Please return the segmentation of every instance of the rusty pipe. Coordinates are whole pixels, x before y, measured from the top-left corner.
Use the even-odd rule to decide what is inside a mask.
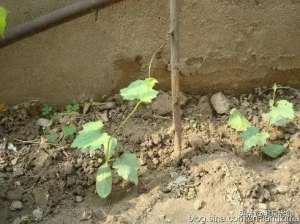
[[[12,28],[7,30],[3,39],[0,38],[0,48],[19,40],[26,37],[42,31],[49,28],[64,22],[72,18],[83,14],[87,12],[92,9],[96,8],[100,9],[117,2],[121,1],[123,0],[82,0],[62,8],[56,10],[46,15],[37,18],[33,20],[16,26]]]

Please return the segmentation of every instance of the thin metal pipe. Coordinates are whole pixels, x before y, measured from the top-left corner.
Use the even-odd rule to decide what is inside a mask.
[[[26,37],[42,31],[49,28],[64,22],[76,16],[81,15],[92,9],[96,8],[100,9],[117,2],[121,1],[123,0],[82,0],[62,8],[56,10],[46,15],[37,18],[33,20],[14,27],[7,30],[3,39],[0,38],[0,48],[19,40]]]

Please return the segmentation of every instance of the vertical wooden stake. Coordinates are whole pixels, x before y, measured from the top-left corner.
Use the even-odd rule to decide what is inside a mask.
[[[182,137],[181,114],[180,101],[180,81],[178,65],[179,63],[179,41],[178,6],[178,0],[170,0],[170,37],[171,59],[171,77],[172,99],[173,121],[173,126],[175,134],[174,138],[175,160],[179,161],[181,157],[181,153],[182,143],[181,139]]]

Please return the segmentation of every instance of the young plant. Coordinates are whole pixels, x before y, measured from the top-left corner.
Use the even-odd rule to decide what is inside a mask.
[[[78,102],[74,101],[73,100],[70,104],[66,105],[65,110],[66,113],[78,112],[80,108],[80,106]]]
[[[251,124],[237,109],[232,109],[230,113],[229,119],[228,123],[230,127],[241,133],[240,136],[243,141],[244,145],[244,151],[246,152],[250,151],[254,147],[259,146],[263,147],[261,152],[272,158],[276,158],[282,154],[285,150],[284,146],[279,144],[266,144],[269,137],[269,134],[263,131],[261,131],[257,128],[251,125]],[[280,100],[276,102],[276,92],[278,88],[276,84],[273,87],[273,98],[269,101],[270,111],[262,116],[267,123],[269,128],[271,125],[278,126],[283,126],[287,124],[291,120],[295,117],[295,112],[293,108],[293,104],[285,100]]]
[[[6,20],[7,18],[7,11],[5,10],[6,9],[0,6],[0,38],[3,38],[4,36],[5,31],[7,24]]]
[[[154,98],[158,95],[158,91],[153,89],[158,80],[150,77],[143,80],[137,80],[133,82],[126,88],[120,90],[120,94],[124,100],[135,101],[136,103],[135,107],[121,123],[115,132],[111,135],[105,131],[103,122],[101,121],[90,122],[83,125],[83,129],[79,133],[72,143],[71,147],[79,149],[84,152],[99,150],[104,150],[104,162],[98,169],[96,175],[96,191],[101,198],[105,198],[112,192],[112,185],[113,169],[125,180],[133,183],[137,185],[138,183],[138,161],[134,153],[125,152],[120,157],[117,152],[118,140],[112,136],[121,129],[142,103],[151,103]]]
[[[44,104],[42,107],[42,115],[45,116],[49,116],[54,112],[53,107],[47,104]]]

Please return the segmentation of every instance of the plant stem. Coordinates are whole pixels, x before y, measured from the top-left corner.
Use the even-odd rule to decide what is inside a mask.
[[[118,132],[127,122],[137,110],[138,108],[142,103],[142,101],[141,101],[137,102],[137,103],[133,109],[127,116],[113,133],[110,137],[108,142],[107,147],[104,152],[105,157],[105,161],[109,161],[110,158],[107,156],[109,156],[108,151],[110,147],[111,139],[112,141],[112,136]]]
[[[180,88],[179,71],[178,67],[179,59],[179,33],[178,10],[178,0],[170,0],[170,36],[171,58],[171,76],[172,98],[173,121],[173,125],[175,133],[174,139],[175,155],[175,160],[179,161],[181,156],[182,140],[181,141],[182,135],[181,117],[180,98]]]
[[[157,55],[166,44],[167,43],[163,43],[159,48],[159,49],[156,50],[153,54],[150,61],[148,69],[148,78],[151,78],[151,71],[152,65],[156,55]]]
[[[117,133],[127,122],[137,110],[140,105],[141,105],[142,101],[141,101],[137,102],[137,103],[133,109],[127,116],[123,122],[122,122],[114,133]]]

